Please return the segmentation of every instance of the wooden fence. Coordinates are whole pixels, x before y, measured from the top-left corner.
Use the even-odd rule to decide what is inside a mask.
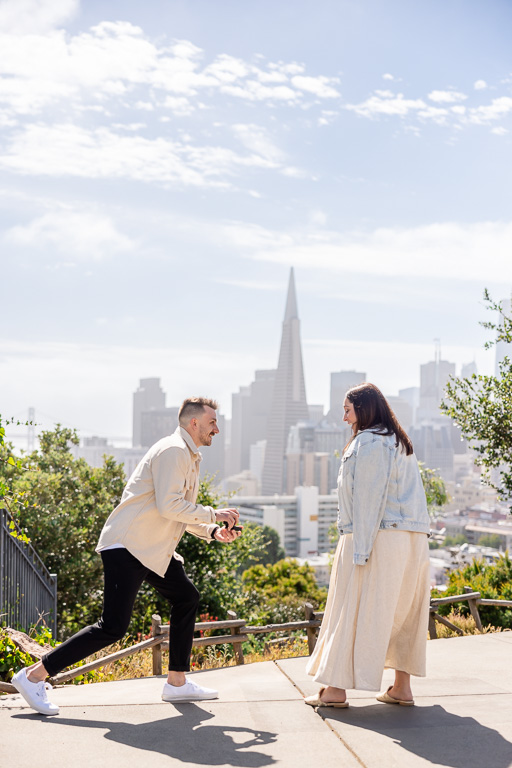
[[[477,629],[480,632],[484,631],[478,609],[479,605],[485,606],[508,607],[512,607],[512,600],[488,599],[483,599],[479,592],[474,592],[471,587],[464,587],[464,595],[449,596],[442,598],[432,598],[430,602],[429,627],[429,633],[430,639],[437,639],[436,622],[443,624],[460,635],[464,635],[464,632],[445,617],[441,616],[437,611],[438,606],[466,601],[468,602],[469,608]]]
[[[232,644],[237,665],[244,663],[243,643],[247,641],[251,635],[286,632],[305,630],[306,634],[309,654],[313,652],[323,612],[315,612],[312,605],[305,603],[305,620],[299,621],[259,626],[249,625],[232,611],[228,611],[229,619],[221,621],[199,622],[194,626],[196,631],[230,630],[224,634],[194,638],[193,646],[197,647],[212,646],[222,644]],[[152,636],[135,645],[55,676],[49,680],[54,685],[64,683],[76,677],[143,650],[153,648],[153,675],[162,675],[162,651],[168,646],[169,624],[161,624],[161,617],[154,614],[152,624]],[[431,639],[437,639],[436,622],[440,622],[462,636],[463,631],[437,612],[438,606],[467,601],[478,631],[482,633],[483,629],[478,609],[478,605],[506,607],[512,607],[512,601],[500,600],[482,599],[479,592],[475,592],[469,587],[465,587],[465,594],[431,599],[428,630]],[[0,683],[0,691],[12,693],[16,692],[13,686],[7,683]]]

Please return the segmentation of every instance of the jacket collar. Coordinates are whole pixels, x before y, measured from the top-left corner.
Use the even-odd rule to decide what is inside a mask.
[[[179,426],[175,429],[175,434],[178,434],[185,442],[196,460],[202,460],[202,455],[199,450],[194,441],[190,435],[186,430]]]

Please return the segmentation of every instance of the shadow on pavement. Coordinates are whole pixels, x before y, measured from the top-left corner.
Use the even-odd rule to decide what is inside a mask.
[[[278,734],[235,726],[202,725],[203,721],[211,719],[214,715],[201,709],[194,704],[174,705],[181,716],[160,719],[155,721],[135,724],[126,722],[75,719],[58,717],[54,718],[44,718],[44,722],[52,726],[63,725],[78,728],[97,728],[109,731],[103,736],[109,740],[138,749],[160,753],[185,763],[191,763],[195,765],[222,765],[227,764],[244,768],[258,768],[271,765],[276,762],[272,757],[254,750],[254,747],[274,743]],[[41,719],[36,713],[13,715],[13,719]],[[233,738],[237,733],[241,736],[245,734],[246,738]],[[244,751],[253,748],[250,752]]]
[[[458,716],[448,712],[440,705],[424,706],[407,709],[384,705],[356,707],[333,713],[323,709],[324,719],[346,724],[350,730],[345,731],[343,727],[333,726],[353,748],[352,729],[359,728],[386,736],[406,750],[419,756],[437,765],[455,768],[482,768],[487,765],[496,768],[510,768],[512,764],[512,744],[493,729],[482,725],[475,718]]]

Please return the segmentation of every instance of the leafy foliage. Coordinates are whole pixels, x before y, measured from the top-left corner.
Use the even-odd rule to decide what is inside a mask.
[[[8,509],[11,514],[16,507],[20,502],[20,497],[17,493],[13,491],[9,478],[14,470],[22,471],[24,468],[22,460],[14,457],[11,446],[5,442],[5,428],[4,424],[31,425],[33,422],[20,422],[19,420],[11,419],[4,420],[0,414],[0,501],[3,507]],[[28,537],[24,534],[19,532],[13,521],[10,521],[9,526],[11,536],[25,542],[29,541]]]
[[[445,484],[442,478],[438,475],[437,471],[426,467],[423,462],[418,462],[422,481],[426,496],[429,512],[432,513],[441,508],[448,500]]]
[[[278,623],[304,619],[304,602],[311,602],[315,608],[322,608],[325,604],[328,590],[319,587],[315,579],[313,567],[306,565],[299,565],[294,559],[285,559],[266,566],[261,564],[255,565],[246,570],[242,577],[243,589],[244,616],[252,623]]]
[[[263,528],[253,523],[244,523],[242,535],[232,543],[225,545],[215,541],[207,543],[193,536],[186,536],[180,541],[178,552],[184,557],[187,573],[200,593],[200,611],[218,616],[220,618],[227,618],[227,609],[239,610],[242,587],[240,575],[249,565],[261,562],[268,562],[274,553],[280,553],[276,541],[277,533],[267,527]],[[212,486],[212,477],[207,477],[201,481],[197,501],[202,504],[218,508],[223,499]]]
[[[9,682],[15,672],[24,667],[34,663],[34,657],[30,654],[20,649],[13,641],[5,629],[0,627],[0,681]],[[52,637],[51,632],[46,626],[38,626],[32,633],[31,639],[42,646],[52,645],[56,644]]]
[[[512,600],[512,561],[506,552],[493,564],[488,564],[482,559],[474,560],[467,565],[450,573],[448,579],[447,588],[443,593],[433,590],[431,596],[436,597],[464,594],[464,586],[470,586],[473,590],[481,593],[482,598]],[[479,612],[484,626],[490,624],[496,627],[512,628],[512,610],[500,607],[484,606],[479,606]],[[461,614],[465,616],[469,615],[469,609],[466,603],[460,603],[458,609]],[[446,606],[439,606],[439,613],[446,616],[454,607],[446,604]]]
[[[55,430],[43,432],[40,438],[40,448],[27,457],[28,468],[14,467],[3,463],[4,482],[8,482],[17,500],[16,507],[12,510],[17,523],[29,538],[50,571],[58,574],[58,623],[61,635],[66,636],[90,621],[92,616],[99,616],[102,602],[102,565],[94,550],[100,532],[105,520],[119,500],[124,486],[124,470],[110,457],[105,458],[104,467],[92,468],[84,459],[74,459],[69,446],[79,442],[75,431],[57,425]]]
[[[441,406],[442,411],[452,418],[477,454],[476,463],[482,467],[482,477],[486,483],[497,490],[502,499],[512,500],[512,361],[506,356],[499,366],[499,376],[491,376],[474,374],[468,378],[451,378],[446,388],[446,399]],[[496,334],[495,339],[487,342],[485,346],[489,348],[498,341],[512,343],[512,318],[505,315],[500,304],[494,303],[486,290],[484,296],[488,309],[499,312],[500,318],[499,323],[485,322],[481,324]],[[496,470],[500,482],[495,482],[492,472]]]
[[[503,537],[498,534],[488,534],[480,537],[478,541],[479,546],[490,547],[498,550],[503,547]]]

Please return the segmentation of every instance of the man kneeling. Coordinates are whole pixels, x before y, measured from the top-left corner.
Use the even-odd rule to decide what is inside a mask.
[[[231,529],[238,523],[239,513],[233,508],[216,510],[196,503],[199,485],[200,446],[210,446],[213,437],[219,432],[216,415],[217,403],[209,398],[187,398],[179,410],[179,425],[173,434],[160,440],[150,448],[128,481],[119,504],[106,521],[96,549],[101,555],[104,568],[104,603],[102,617],[97,623],[85,628],[42,657],[41,661],[16,673],[11,682],[31,706],[40,713],[48,715],[58,714],[59,708],[48,700],[47,691],[51,686],[43,681],[48,675],[52,676],[122,638],[127,631],[137,593],[145,580],[170,602],[169,673],[162,694],[163,701],[180,702],[218,698],[218,691],[199,686],[184,675],[190,668],[190,658],[199,594],[185,572],[182,557],[174,551],[185,531],[204,539],[228,543],[234,541],[241,533]]]

